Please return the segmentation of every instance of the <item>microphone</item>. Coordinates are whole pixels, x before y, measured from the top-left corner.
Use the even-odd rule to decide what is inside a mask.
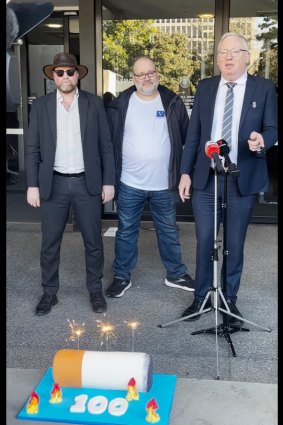
[[[228,169],[228,173],[232,175],[232,177],[239,177],[240,173],[240,172],[237,168],[236,164],[231,162],[229,155],[230,149],[227,143],[224,139],[220,139],[222,140],[217,141],[217,145],[219,146],[220,150],[220,156],[223,156],[225,160],[225,165],[227,165]]]
[[[12,45],[12,43],[16,40],[19,30],[19,26],[17,18],[15,12],[9,7],[7,7],[6,10],[6,49],[10,49]]]
[[[217,170],[219,174],[224,174],[224,170],[222,164],[222,163],[219,157],[220,149],[217,143],[211,141],[207,141],[205,145],[205,152],[208,157],[213,159],[215,163]]]

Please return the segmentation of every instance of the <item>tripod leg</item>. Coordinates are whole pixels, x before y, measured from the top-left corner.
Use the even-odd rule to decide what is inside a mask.
[[[211,307],[207,308],[202,310],[201,308],[199,312],[186,316],[180,318],[170,322],[163,324],[156,325],[158,326],[156,327],[163,328],[172,324],[175,323],[186,320],[186,319],[200,315],[204,313],[206,313],[214,309]]]
[[[250,321],[244,318],[239,316],[232,313],[230,312],[232,311],[224,310],[223,308],[219,307],[218,310],[226,314],[241,320],[242,321],[250,324],[261,329],[265,330],[269,332],[271,332],[272,329],[271,328],[267,328]]]
[[[195,335],[205,333],[215,333],[215,329],[216,329],[215,327],[211,327],[211,328],[204,329],[192,332],[191,331],[191,335]]]
[[[231,339],[230,336],[229,330],[228,329],[224,329],[223,332],[223,334],[225,338],[230,346],[233,356],[234,357],[236,357],[236,353]]]
[[[190,318],[195,317],[204,313],[206,313],[214,309],[213,307],[204,308],[209,297],[211,292],[211,290],[209,290],[201,306],[199,311],[195,313],[185,316],[168,323],[157,325],[157,327],[162,328],[163,328],[177,322],[185,320]]]

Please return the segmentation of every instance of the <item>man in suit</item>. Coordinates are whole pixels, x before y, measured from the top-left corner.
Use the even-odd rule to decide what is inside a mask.
[[[199,312],[207,293],[213,282],[213,268],[212,255],[214,244],[214,160],[207,156],[205,146],[207,141],[216,142],[224,138],[230,149],[229,154],[231,162],[236,164],[240,174],[235,178],[232,173],[222,174],[217,175],[217,213],[218,219],[217,232],[219,228],[225,176],[227,179],[227,254],[226,291],[225,298],[230,311],[237,316],[243,317],[236,306],[237,297],[243,266],[243,255],[245,238],[257,193],[268,191],[268,173],[264,152],[277,141],[277,103],[275,87],[272,81],[247,74],[246,68],[249,63],[250,56],[247,42],[243,36],[232,32],[223,34],[218,46],[217,62],[222,75],[200,81],[196,93],[181,164],[181,178],[179,186],[179,192],[182,202],[190,198],[190,189],[192,185],[192,204],[194,213],[197,243],[196,258],[195,293],[193,303],[183,312],[182,317]],[[244,321],[227,315],[227,325],[240,328]],[[199,320],[199,314],[185,320]],[[227,94],[230,86],[233,103]],[[221,275],[221,287],[223,284],[223,269]],[[204,307],[210,306],[210,297]],[[230,124],[230,134],[226,131]]]
[[[99,313],[106,311],[106,302],[102,292],[102,282],[104,259],[101,232],[101,204],[114,199],[115,170],[113,148],[105,112],[102,101],[98,96],[78,89],[78,81],[87,75],[88,68],[78,64],[74,55],[64,52],[56,55],[52,64],[43,67],[44,74],[55,82],[57,90],[35,100],[31,106],[29,127],[26,150],[27,201],[32,207],[41,207],[42,242],[40,260],[42,276],[43,295],[34,313],[39,316],[47,314],[58,301],[56,294],[59,288],[59,275],[60,247],[70,208],[72,207],[84,241],[86,268],[86,285],[89,292],[93,311]]]

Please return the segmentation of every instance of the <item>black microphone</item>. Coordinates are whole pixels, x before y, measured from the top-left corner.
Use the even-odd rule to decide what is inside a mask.
[[[205,145],[205,152],[208,157],[213,159],[215,163],[217,170],[219,174],[224,174],[225,172],[223,168],[222,163],[219,157],[220,149],[217,143],[211,141],[207,141]]]
[[[219,146],[220,150],[220,156],[224,157],[225,161],[225,165],[227,165],[228,169],[228,173],[232,175],[232,177],[239,177],[240,173],[240,172],[237,168],[236,164],[231,162],[229,155],[230,149],[227,143],[224,139],[220,139],[222,140],[217,141],[217,145]]]

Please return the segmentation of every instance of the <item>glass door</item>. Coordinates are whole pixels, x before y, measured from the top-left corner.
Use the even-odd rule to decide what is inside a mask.
[[[193,17],[188,11],[177,14],[176,10],[182,10],[183,1],[177,0],[171,8],[171,13],[160,4],[160,8],[152,8],[150,19],[140,19],[144,12],[141,8],[135,11],[136,19],[115,19],[107,9],[103,7],[103,93],[105,106],[112,99],[118,96],[120,92],[133,85],[131,77],[132,65],[136,58],[143,55],[147,55],[153,58],[159,73],[159,82],[179,95],[183,100],[190,115],[198,82],[203,78],[213,76],[214,50],[214,0],[201,2],[203,7],[194,9]],[[183,204],[179,203],[177,207],[177,215],[183,220],[193,220],[193,214],[190,200]],[[116,214],[115,200],[103,210],[108,214]],[[150,211],[146,205],[142,219],[150,219]],[[206,14],[200,12],[206,11]]]
[[[245,36],[249,44],[251,56],[248,68],[248,72],[253,75],[269,79],[273,81],[278,91],[278,13],[276,1],[267,1],[263,9],[258,2],[255,8],[246,7],[246,4],[237,0],[230,0],[231,14],[229,22],[229,30],[239,32]],[[266,157],[269,174],[269,191],[258,194],[253,213],[253,222],[263,222],[276,223],[278,215],[278,142],[266,152]]]

